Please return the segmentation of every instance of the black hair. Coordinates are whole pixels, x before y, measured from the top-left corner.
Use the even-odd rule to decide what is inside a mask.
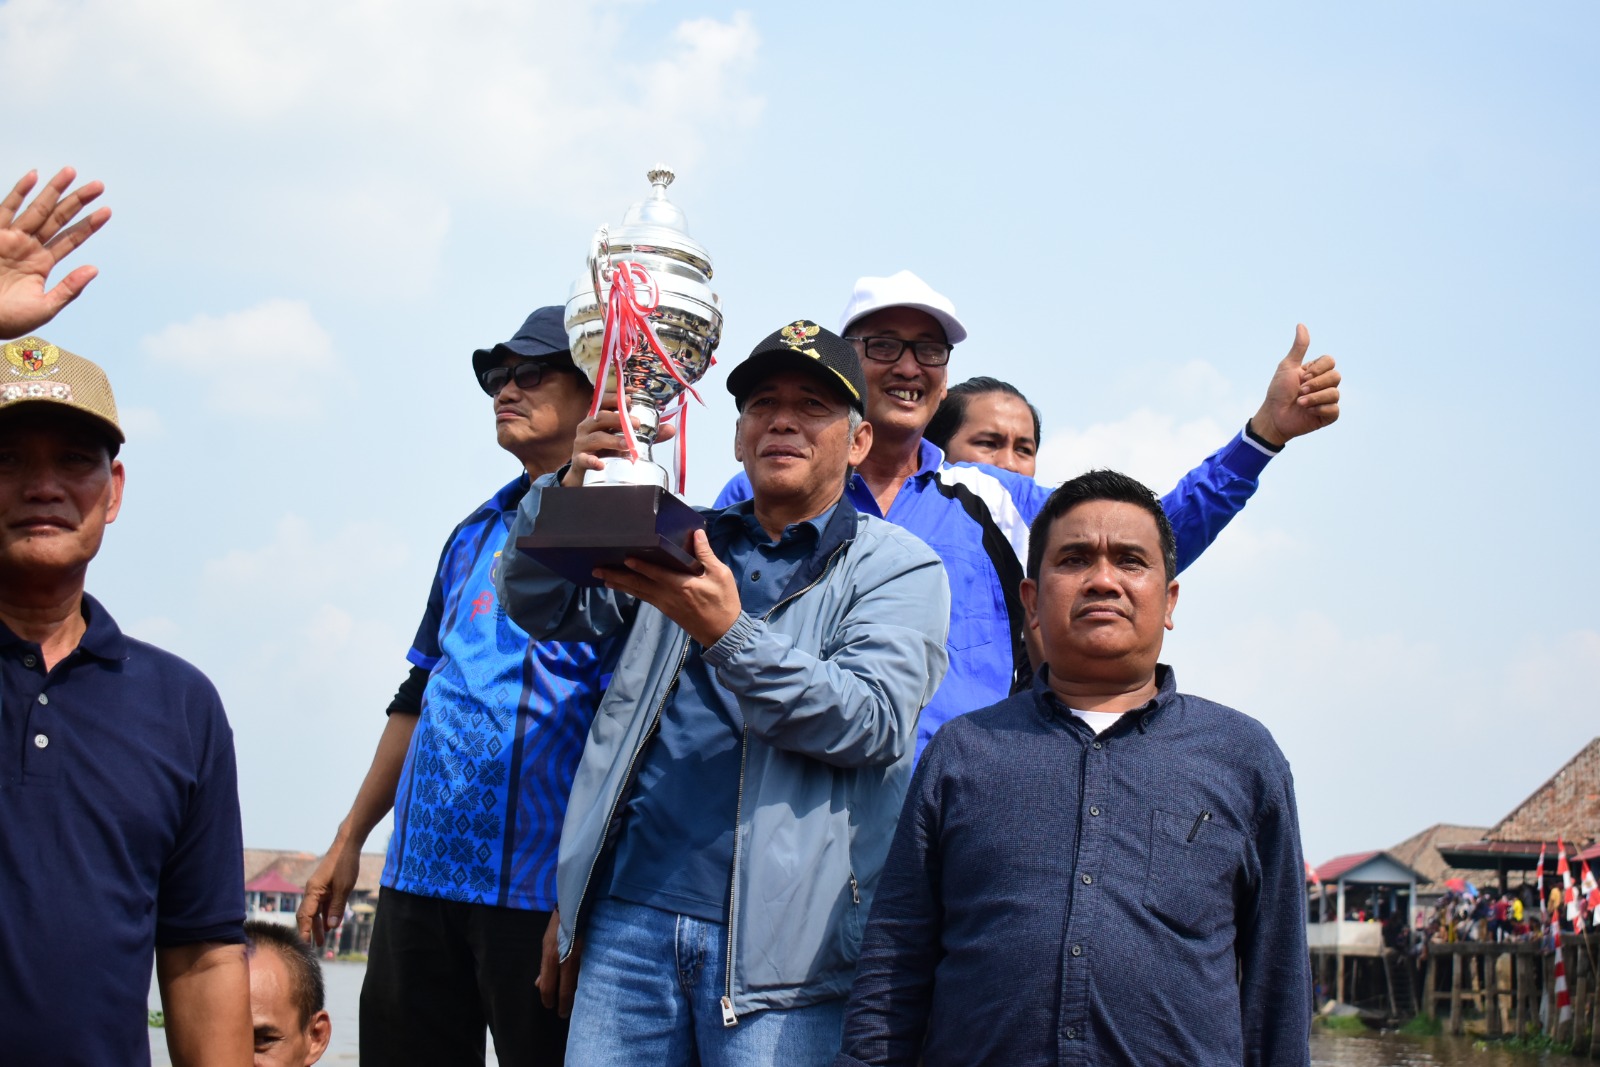
[[[1115,471],[1102,469],[1091,471],[1067,481],[1054,490],[1031,525],[1026,577],[1037,581],[1041,572],[1050,528],[1054,521],[1079,504],[1099,500],[1105,500],[1132,504],[1150,513],[1156,521],[1166,578],[1170,582],[1177,573],[1175,535],[1160,501],[1150,489],[1133,478]]]
[[[950,388],[922,436],[943,450],[947,450],[951,439],[966,421],[968,404],[972,398],[994,393],[1012,396],[1023,401],[1032,415],[1035,445],[1039,443],[1042,431],[1040,411],[1015,386],[992,377],[978,375]]]
[[[254,954],[264,945],[276,951],[283,961],[290,978],[291,994],[297,1009],[301,1029],[308,1027],[313,1016],[325,1007],[325,988],[321,966],[311,945],[301,939],[293,928],[262,920],[250,920],[243,925],[250,953]]]

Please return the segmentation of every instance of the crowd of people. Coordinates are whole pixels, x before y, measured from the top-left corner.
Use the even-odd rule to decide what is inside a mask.
[[[584,491],[583,474],[622,447],[622,414],[612,405],[589,414],[593,385],[573,363],[559,305],[537,308],[511,336],[462,358],[490,402],[496,440],[521,469],[449,533],[371,764],[303,898],[297,940],[264,949],[245,929],[233,739],[216,692],[194,667],[124,634],[84,588],[87,568],[121,502],[123,432],[101,368],[35,335],[94,275],[81,266],[49,289],[48,274],[109,218],[85,211],[102,191],[63,170],[30,201],[32,174],[0,202],[0,331],[9,341],[0,386],[0,729],[13,759],[4,776],[0,924],[0,1043],[24,1063],[139,1062],[153,955],[175,1064],[239,1064],[255,1062],[312,1062],[327,1044],[328,1020],[298,955],[341,923],[366,838],[394,811],[361,1008],[361,1061],[370,1064],[481,1064],[489,1037],[502,1064],[630,1064],[1309,1063],[1310,984],[1297,813],[1289,767],[1264,727],[1240,713],[1183,692],[1159,655],[1178,602],[1178,575],[1219,536],[1288,442],[1338,419],[1340,373],[1300,326],[1256,413],[1163,497],[1117,472],[1093,471],[1052,489],[1033,480],[1041,414],[1019,391],[992,377],[947,383],[967,331],[952,302],[910,271],[856,281],[834,331],[804,317],[779,325],[731,369],[740,473],[723,490],[691,541],[692,574],[631,558],[580,587],[518,550],[550,491]],[[265,981],[292,1004],[273,1024],[256,1005]],[[70,925],[54,903],[76,899]]]

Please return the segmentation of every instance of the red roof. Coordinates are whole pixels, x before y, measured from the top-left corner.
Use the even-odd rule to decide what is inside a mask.
[[[1337,857],[1327,862],[1316,869],[1317,878],[1324,882],[1333,882],[1349,871],[1382,854],[1380,849]]]
[[[290,881],[274,869],[270,869],[248,883],[244,887],[247,892],[286,893],[298,894],[303,891],[303,887]]]

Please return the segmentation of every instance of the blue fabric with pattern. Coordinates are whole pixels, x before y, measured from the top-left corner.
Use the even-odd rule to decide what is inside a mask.
[[[557,851],[566,800],[595,710],[609,677],[608,645],[533,641],[506,616],[494,592],[494,577],[511,519],[530,482],[524,476],[504,487],[455,528],[441,555],[427,609],[407,659],[431,672],[396,794],[394,828],[381,881],[384,886],[410,893],[465,902],[543,911],[554,909]]]

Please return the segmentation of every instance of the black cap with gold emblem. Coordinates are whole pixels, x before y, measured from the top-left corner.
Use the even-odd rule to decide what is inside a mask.
[[[858,355],[851,343],[811,321],[802,319],[789,323],[760,342],[744,360],[727,377],[727,387],[741,409],[747,396],[758,385],[774,374],[787,370],[798,370],[811,373],[831,386],[853,407],[864,414],[866,383]]]

